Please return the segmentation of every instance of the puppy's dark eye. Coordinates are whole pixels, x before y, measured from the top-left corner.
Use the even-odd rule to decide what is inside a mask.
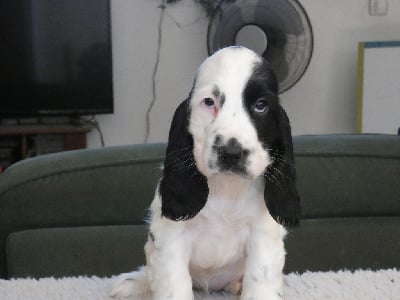
[[[254,107],[254,111],[257,113],[263,113],[269,110],[269,108],[267,102],[263,99],[258,99],[255,104]]]
[[[209,107],[211,107],[215,105],[215,101],[211,98],[206,98],[203,100],[205,105]]]

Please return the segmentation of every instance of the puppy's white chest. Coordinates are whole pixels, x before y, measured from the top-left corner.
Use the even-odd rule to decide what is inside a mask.
[[[256,218],[260,217],[260,211],[259,206],[263,204],[263,199],[260,192],[259,182],[250,183],[233,177],[221,180],[218,178],[210,184],[210,193],[209,198],[205,206],[196,217],[189,221],[187,229],[187,236],[190,237],[191,251],[191,256],[190,261],[192,265],[204,269],[215,269],[234,264],[243,259],[246,253],[246,249],[250,234],[251,223]]]
[[[217,269],[225,266],[234,264],[245,257],[245,250],[249,233],[249,226],[245,220],[230,222],[230,220],[222,217],[218,220],[214,219],[207,219],[204,215],[199,215],[194,221],[193,227],[189,230],[191,231],[190,235],[192,238],[191,244],[192,248],[190,262],[192,266],[206,270]]]
[[[224,288],[233,282],[239,281],[243,274],[246,252],[246,247],[249,231],[249,225],[244,221],[231,223],[227,220],[222,219],[218,222],[206,218],[201,215],[194,219],[193,227],[189,229],[193,238],[192,240],[191,255],[189,264],[190,272],[192,277],[193,285],[204,290],[219,290]]]

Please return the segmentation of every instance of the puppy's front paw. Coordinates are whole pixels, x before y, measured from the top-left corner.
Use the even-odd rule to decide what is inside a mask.
[[[230,294],[235,295],[239,295],[241,294],[242,286],[242,277],[241,279],[231,282],[229,285],[224,288],[224,290]]]
[[[140,270],[142,271],[121,274],[111,288],[110,297],[118,299],[122,299],[127,298],[144,300],[147,299],[151,299],[151,293],[146,274],[145,274],[144,270]]]

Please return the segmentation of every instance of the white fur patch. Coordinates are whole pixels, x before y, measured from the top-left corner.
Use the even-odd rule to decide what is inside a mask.
[[[194,139],[194,153],[199,170],[205,175],[209,176],[218,172],[218,168],[212,168],[217,158],[212,149],[217,136],[222,136],[223,142],[227,142],[230,138],[234,138],[242,145],[248,149],[250,154],[247,163],[247,172],[252,177],[256,177],[262,174],[267,166],[271,163],[271,158],[258,139],[256,130],[243,104],[242,95],[248,81],[254,70],[255,64],[260,62],[260,58],[251,51],[244,48],[228,48],[216,53],[205,61],[200,67],[190,103],[191,115],[189,126],[189,131]],[[224,103],[213,113],[203,107],[202,100],[209,97],[215,98],[213,93],[216,87],[224,97]]]

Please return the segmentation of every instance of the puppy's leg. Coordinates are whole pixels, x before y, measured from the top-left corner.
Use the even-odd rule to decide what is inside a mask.
[[[189,270],[189,266],[190,244],[185,240],[184,229],[184,221],[178,222],[163,218],[154,218],[154,214],[150,229],[152,234],[152,246],[147,249],[147,257],[148,271],[153,300],[160,300],[164,299],[177,300],[189,300],[193,299],[192,282]]]
[[[110,297],[117,299],[131,298],[137,300],[152,300],[149,282],[147,274],[147,267],[143,267],[134,272],[121,274],[113,285],[110,293]]]
[[[257,224],[253,224],[248,247],[248,256],[246,262],[241,300],[279,300],[283,299],[283,293],[282,289],[283,285],[283,270],[285,255],[283,240],[285,234],[285,230],[271,219]]]

